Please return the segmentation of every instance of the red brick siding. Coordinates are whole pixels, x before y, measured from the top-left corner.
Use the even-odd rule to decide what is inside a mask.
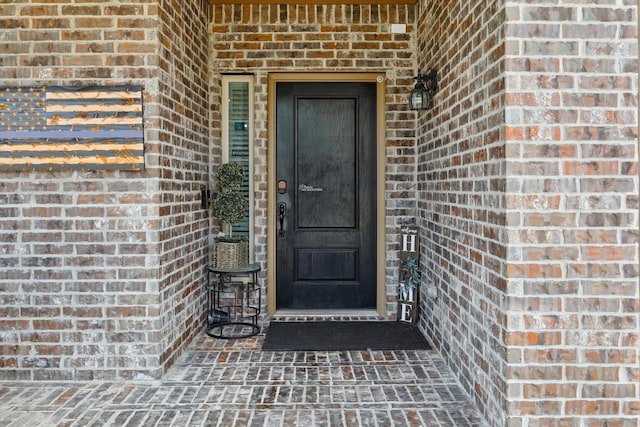
[[[5,379],[65,379],[157,377],[175,358],[202,323],[202,282],[207,253],[207,216],[198,207],[198,189],[207,182],[211,139],[211,165],[220,163],[220,72],[247,71],[256,73],[256,252],[259,263],[266,259],[266,79],[268,71],[375,71],[387,74],[387,160],[386,183],[388,311],[393,314],[397,279],[397,227],[418,218],[423,240],[422,323],[491,424],[515,426],[603,425],[637,426],[639,346],[637,120],[636,3],[543,5],[514,2],[421,1],[417,8],[394,5],[214,5],[208,35],[204,28],[205,1],[187,3],[133,3],[105,2],[83,5],[32,2],[0,5],[0,80],[7,85],[139,83],[145,85],[146,172],[4,173],[0,182],[0,277],[0,376]],[[423,70],[432,66],[440,71],[441,85],[433,110],[415,115],[405,108],[416,59]],[[212,127],[207,138],[207,85],[211,91]],[[390,34],[390,23],[408,23],[408,34]],[[437,299],[429,299],[427,288],[437,293]]]
[[[208,104],[206,60],[206,2],[194,1],[182,5],[182,13],[160,9],[154,2],[131,2],[125,5],[113,0],[81,5],[32,1],[0,5],[0,86],[141,84],[144,88],[145,142],[145,172],[36,172],[2,173],[0,180],[0,326],[0,379],[114,379],[158,377],[195,331],[193,325],[201,321],[203,300],[200,289],[206,257],[208,220],[199,206],[199,189],[208,182]],[[160,51],[158,35],[177,41]]]
[[[497,426],[613,425],[636,426],[640,399],[639,346],[637,120],[637,12],[635,2],[608,4],[567,3],[543,5],[526,2],[434,2],[424,1],[418,15],[418,42],[421,67],[436,66],[441,73],[441,87],[434,110],[419,117],[418,152],[418,205],[426,254],[425,285],[434,288],[438,299],[423,298],[426,326],[490,423]]]
[[[581,421],[586,425],[638,425],[640,362],[640,329],[638,277],[637,64],[637,6],[635,2],[534,5],[512,1],[506,11],[505,81],[507,90],[505,131],[507,162],[507,218],[509,297],[507,301],[509,358],[509,411],[511,426],[534,422],[542,426]]]
[[[255,168],[256,228],[256,258],[258,262],[266,261],[267,141],[267,77],[269,72],[305,71],[328,72],[380,72],[387,76],[386,111],[387,134],[386,207],[387,222],[386,239],[388,261],[387,268],[387,300],[389,317],[396,313],[397,255],[399,248],[398,227],[413,221],[415,214],[414,166],[415,146],[415,116],[407,111],[407,95],[415,73],[414,54],[414,6],[404,5],[217,5],[213,6],[211,33],[212,98],[213,97],[212,137],[216,148],[212,157],[219,160],[220,128],[220,75],[225,72],[251,72],[256,74]],[[390,25],[394,23],[407,24],[407,33],[391,34]]]
[[[418,54],[420,69],[436,68],[439,72],[440,88],[436,95],[433,109],[418,115],[418,212],[422,229],[423,263],[422,324],[487,419],[499,426],[506,421],[507,378],[505,374],[507,349],[504,339],[506,331],[506,318],[503,310],[506,290],[505,197],[504,141],[502,134],[504,99],[503,53],[501,2],[478,1],[424,1],[419,3]],[[430,298],[427,290],[437,294],[437,298]]]
[[[208,38],[207,32],[209,9],[208,0],[192,0],[177,2],[160,2],[161,27],[159,33],[159,98],[161,106],[158,114],[161,173],[158,183],[163,197],[159,207],[160,220],[159,283],[162,329],[156,332],[162,346],[161,362],[163,370],[172,365],[187,343],[202,330],[204,318],[204,287],[209,256],[209,211],[201,209],[200,190],[209,185],[210,168],[209,143],[210,113],[209,109]]]

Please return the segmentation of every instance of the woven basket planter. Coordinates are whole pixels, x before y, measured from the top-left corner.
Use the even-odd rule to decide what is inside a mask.
[[[248,264],[248,241],[234,242],[220,242],[214,241],[214,256],[213,265],[217,268],[228,268],[226,269],[245,268]]]

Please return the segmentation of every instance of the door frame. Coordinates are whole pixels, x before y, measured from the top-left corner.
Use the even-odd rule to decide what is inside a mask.
[[[376,216],[377,245],[376,252],[376,310],[378,315],[382,317],[386,316],[386,297],[385,274],[386,261],[385,240],[385,188],[386,152],[385,131],[386,127],[385,118],[385,99],[386,77],[383,73],[363,73],[285,72],[276,72],[268,74],[268,102],[267,181],[268,185],[267,210],[267,315],[272,316],[276,314],[276,230],[277,224],[276,195],[277,191],[276,156],[276,84],[283,82],[339,82],[354,83],[359,82],[376,83],[377,124],[376,135],[376,193],[377,197]],[[313,314],[321,314],[317,310],[313,310]],[[353,314],[357,315],[359,310],[353,310]]]

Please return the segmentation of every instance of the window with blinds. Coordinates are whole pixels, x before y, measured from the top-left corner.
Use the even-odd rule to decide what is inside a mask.
[[[228,75],[223,77],[222,96],[223,101],[222,110],[223,137],[222,158],[223,163],[230,162],[235,162],[241,165],[244,171],[244,181],[240,191],[249,201],[249,216],[233,226],[233,236],[246,236],[250,243],[250,256],[252,260],[253,248],[253,144],[253,76],[243,75]]]

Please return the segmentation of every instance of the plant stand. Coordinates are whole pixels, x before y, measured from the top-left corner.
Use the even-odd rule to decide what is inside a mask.
[[[260,331],[258,320],[261,310],[261,290],[257,282],[257,277],[261,267],[257,265],[252,264],[242,268],[227,268],[209,267],[208,275],[207,291],[208,295],[207,316],[207,326],[206,333],[213,338],[229,339],[244,338],[257,335]],[[248,278],[248,280],[233,280],[234,277]]]

